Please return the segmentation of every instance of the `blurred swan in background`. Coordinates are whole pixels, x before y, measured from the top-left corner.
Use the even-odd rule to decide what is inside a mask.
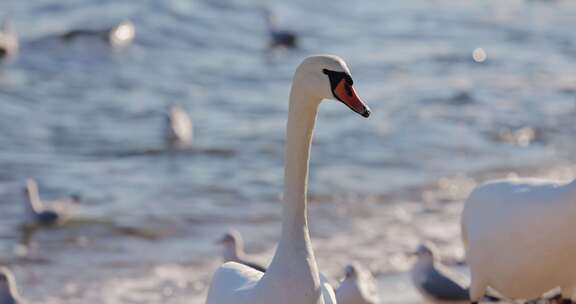
[[[247,266],[234,262],[225,263],[214,273],[207,297],[207,304],[295,304],[321,304],[336,303],[334,290],[319,274],[310,239],[307,215],[307,183],[311,142],[319,105],[323,99],[336,99],[346,104],[349,108],[365,117],[370,116],[370,110],[359,98],[354,90],[349,68],[343,60],[336,56],[320,55],[306,58],[297,68],[293,78],[290,96],[287,130],[286,155],[284,185],[282,230],[280,240],[273,259],[266,274]]]
[[[337,304],[376,304],[380,302],[374,277],[372,275],[368,270],[363,268],[359,263],[353,263],[345,267],[345,277],[336,291]]]
[[[12,272],[8,268],[4,267],[0,267],[0,304],[24,304],[24,303],[20,296],[16,285],[16,281]]]
[[[61,224],[67,221],[73,212],[78,206],[81,200],[79,195],[75,194],[66,199],[50,202],[48,206],[41,200],[37,183],[34,179],[30,178],[26,181],[25,192],[26,197],[25,204],[25,209],[26,213],[25,224],[30,225],[43,225],[41,226]]]
[[[125,20],[110,28],[102,30],[82,29],[76,30],[72,30],[60,36],[64,41],[69,42],[83,38],[97,38],[101,39],[113,47],[121,48],[130,45],[133,41],[136,33],[134,24],[130,20]]]
[[[19,48],[19,42],[17,34],[10,18],[5,18],[2,23],[0,27],[0,60],[11,57],[17,55]]]
[[[246,260],[243,244],[243,240],[239,232],[235,230],[231,230],[222,237],[222,238],[217,241],[217,243],[223,245],[223,256],[224,262],[229,262],[231,261],[246,265],[255,269],[262,272],[266,272],[266,268],[256,263]]]
[[[191,146],[193,137],[193,126],[191,118],[188,114],[183,108],[178,105],[169,105],[168,111],[166,115],[165,126],[165,138],[168,145],[172,147],[186,147]]]
[[[267,23],[267,27],[269,34],[269,47],[272,48],[282,47],[287,48],[294,48],[298,47],[298,36],[296,32],[286,29],[282,29],[279,27],[278,20],[277,16],[268,8],[264,8],[263,13]]]

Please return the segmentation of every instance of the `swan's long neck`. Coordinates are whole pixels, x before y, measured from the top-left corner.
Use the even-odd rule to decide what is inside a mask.
[[[30,215],[34,215],[40,212],[42,208],[42,202],[41,202],[37,188],[28,186],[30,187],[26,188],[28,189],[27,194],[27,199],[25,203],[26,208],[26,212]]]
[[[301,100],[305,98],[293,87],[291,92],[287,128],[287,136],[285,162],[284,193],[283,200],[283,214],[282,239],[296,240],[309,242],[308,226],[307,221],[307,190],[308,170],[312,135],[315,124],[318,107],[316,103],[309,101]]]
[[[284,194],[283,199],[283,213],[281,238],[273,260],[265,276],[264,281],[280,283],[271,285],[277,286],[283,285],[281,294],[292,295],[293,303],[316,303],[320,294],[320,284],[319,275],[310,241],[307,219],[307,189],[308,169],[311,141],[317,113],[319,101],[310,100],[298,90],[298,84],[303,81],[296,76],[291,90],[287,128],[287,132]],[[299,294],[297,298],[293,298],[295,293]]]

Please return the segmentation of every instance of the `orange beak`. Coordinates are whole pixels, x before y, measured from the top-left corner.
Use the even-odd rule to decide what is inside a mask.
[[[334,94],[336,98],[345,104],[351,109],[364,117],[369,117],[371,112],[369,108],[358,96],[355,91],[353,87],[347,83],[345,79],[342,79],[334,89]]]

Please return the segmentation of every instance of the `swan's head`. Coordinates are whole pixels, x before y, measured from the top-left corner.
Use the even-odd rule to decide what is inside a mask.
[[[354,83],[351,75],[350,70],[344,60],[337,56],[329,55],[317,55],[306,58],[297,69],[294,79],[294,85],[305,94],[319,102],[324,99],[335,99],[340,101],[346,105],[355,112],[365,117],[370,116],[370,109],[359,97],[356,92],[353,85]]]
[[[32,195],[30,194],[34,195],[38,193],[38,185],[35,179],[31,178],[28,178],[26,181],[23,191],[26,196]]]
[[[414,253],[417,257],[419,261],[433,262],[439,256],[438,254],[438,250],[435,245],[429,242],[425,242],[421,244],[420,244],[417,249]]]

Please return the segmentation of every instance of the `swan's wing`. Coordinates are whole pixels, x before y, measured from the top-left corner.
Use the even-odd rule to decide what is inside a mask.
[[[329,283],[327,279],[324,275],[320,273],[320,282],[321,286],[322,296],[324,300],[324,304],[337,304],[336,296],[333,288]]]
[[[253,288],[259,281],[263,275],[263,273],[243,264],[232,262],[227,262],[220,267],[215,273],[212,279],[208,293],[206,304],[225,304],[238,303],[237,293],[241,290],[246,291]]]

